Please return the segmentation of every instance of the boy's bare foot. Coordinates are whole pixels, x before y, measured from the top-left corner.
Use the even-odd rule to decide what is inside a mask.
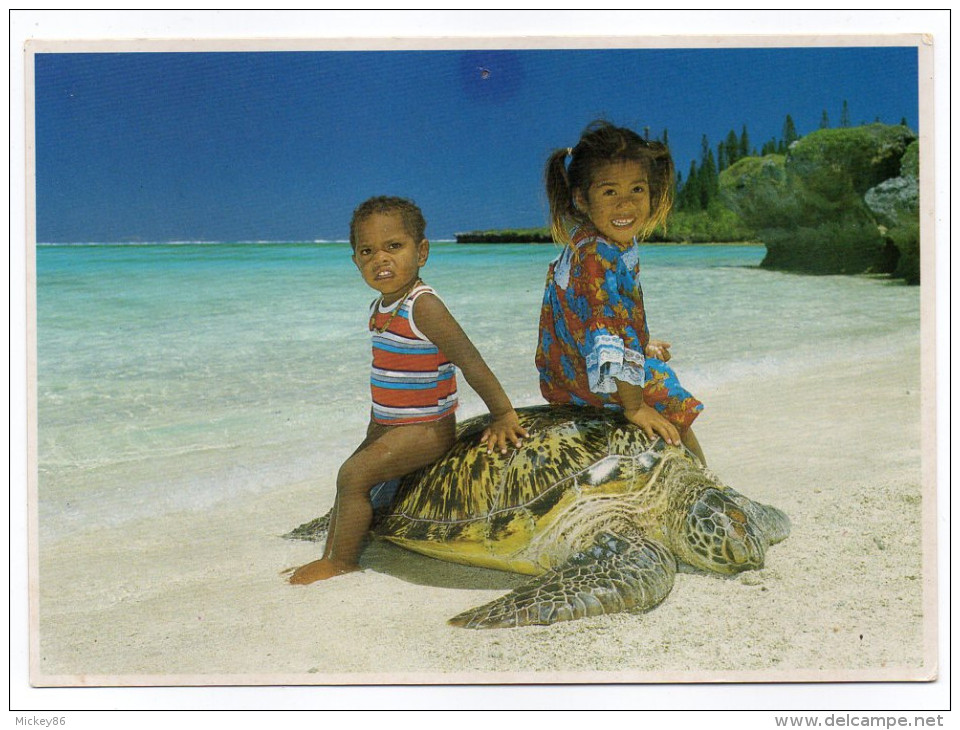
[[[289,578],[290,583],[299,585],[308,584],[358,570],[360,569],[358,565],[348,565],[325,559],[321,559],[304,565],[296,569]]]

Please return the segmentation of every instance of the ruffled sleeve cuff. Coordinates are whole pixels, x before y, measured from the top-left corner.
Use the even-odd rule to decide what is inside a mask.
[[[613,335],[599,335],[595,340],[593,348],[586,358],[586,367],[590,392],[608,394],[617,392],[616,380],[642,387],[645,383],[645,359],[642,353],[626,347],[620,337]]]

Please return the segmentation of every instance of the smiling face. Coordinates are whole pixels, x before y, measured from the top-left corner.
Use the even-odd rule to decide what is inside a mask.
[[[623,160],[598,166],[586,191],[574,190],[574,200],[577,206],[605,238],[623,246],[630,244],[650,218],[651,212],[650,188],[646,166],[639,161]]]
[[[357,225],[357,239],[352,258],[367,284],[382,294],[384,304],[390,304],[406,294],[419,277],[419,269],[426,263],[430,247],[426,238],[418,241],[406,230],[401,214],[395,212],[371,213]]]

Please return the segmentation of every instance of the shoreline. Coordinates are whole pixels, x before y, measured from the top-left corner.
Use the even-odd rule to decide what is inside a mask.
[[[39,635],[34,631],[32,674],[34,684],[308,684],[602,681],[814,681],[840,677],[860,680],[925,679],[937,671],[929,640],[935,616],[925,614],[924,594],[936,576],[923,572],[921,530],[919,344],[908,352],[861,361],[853,351],[828,369],[729,382],[710,393],[710,409],[698,421],[697,432],[713,472],[748,497],[783,508],[794,522],[791,537],[770,550],[765,568],[729,578],[682,573],[664,604],[643,615],[619,614],[541,627],[471,632],[446,626],[446,618],[519,585],[523,577],[434,561],[380,541],[369,544],[361,559],[364,571],[305,588],[287,585],[281,571],[314,558],[320,546],[280,539],[289,529],[326,511],[333,500],[329,477],[219,504],[203,512],[174,513],[62,538],[39,551]],[[844,429],[822,428],[822,412],[844,413]],[[818,596],[816,612],[807,609],[810,596]]]

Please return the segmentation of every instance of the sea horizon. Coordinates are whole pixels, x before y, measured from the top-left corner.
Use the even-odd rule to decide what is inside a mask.
[[[185,245],[308,245],[349,243],[349,239],[337,239],[291,240],[280,239],[276,240],[181,240],[159,241],[78,241],[72,242],[56,241],[40,241],[36,242],[37,247],[104,246],[155,246],[168,245],[172,246]],[[440,238],[435,242],[446,242]]]

